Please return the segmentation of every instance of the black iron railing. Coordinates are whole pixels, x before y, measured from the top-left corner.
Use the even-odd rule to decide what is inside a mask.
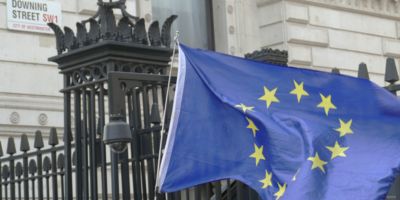
[[[160,118],[163,103],[169,100],[167,111],[169,117],[172,99],[165,99],[167,78],[164,74],[142,74],[130,72],[109,72],[107,81],[99,82],[93,85],[78,87],[72,87],[74,112],[69,114],[74,117],[74,139],[69,135],[70,144],[71,158],[70,171],[74,187],[69,191],[65,186],[66,166],[64,150],[66,145],[59,145],[56,129],[52,128],[49,132],[50,136],[47,141],[48,147],[46,148],[40,131],[36,131],[32,149],[27,136],[23,134],[20,139],[20,148],[18,152],[13,137],[9,138],[5,156],[0,147],[0,175],[0,199],[66,199],[67,194],[78,199],[153,199],[157,195],[154,191],[161,131]],[[167,194],[168,199],[192,199],[196,200],[205,199],[220,200],[243,199],[258,199],[258,195],[252,190],[240,182],[232,180],[223,180],[201,185],[178,192]],[[107,120],[108,112],[105,105],[111,97],[118,99],[111,110],[123,110],[132,131],[133,138],[126,152],[122,154],[113,154],[101,141],[102,128]],[[387,73],[397,73],[396,66],[389,57],[386,68],[386,79],[391,92],[395,94],[399,91],[398,80],[395,75],[387,75]],[[360,64],[358,76],[362,78],[369,78],[366,64]],[[399,185],[397,180],[388,196],[398,198]],[[165,199],[165,194],[158,194],[159,199]],[[338,69],[334,69],[334,73],[340,73]],[[134,67],[129,71],[135,71]],[[167,124],[170,118],[166,118]]]
[[[16,150],[13,136],[9,138],[6,150],[8,156],[4,155],[2,150],[0,147],[0,154],[2,157],[0,160],[1,169],[0,199],[63,199],[65,193],[63,189],[63,185],[65,173],[64,168],[64,155],[62,152],[64,146],[58,146],[59,143],[57,133],[55,128],[50,129],[50,136],[48,140],[48,148],[43,149],[44,145],[41,131],[36,131],[34,141],[33,149],[31,150],[27,135],[23,134],[20,139],[20,151]]]

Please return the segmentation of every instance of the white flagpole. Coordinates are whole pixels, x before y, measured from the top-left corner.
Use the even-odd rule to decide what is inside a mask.
[[[166,114],[168,103],[170,87],[171,83],[172,71],[173,66],[175,62],[175,54],[176,50],[179,45],[179,39],[178,41],[179,35],[179,31],[176,31],[174,39],[173,52],[170,67],[168,78],[167,90],[165,100],[163,111],[163,115],[161,128],[161,132],[160,145],[158,155],[157,171],[156,178],[155,193],[156,191],[155,199],[157,199],[157,194],[159,191],[159,177],[160,165],[162,156],[161,156],[163,151],[162,146],[164,142],[165,128],[165,124]]]

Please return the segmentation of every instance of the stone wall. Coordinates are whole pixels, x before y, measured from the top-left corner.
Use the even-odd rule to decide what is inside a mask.
[[[379,85],[384,85],[383,75],[385,71],[386,58],[390,56],[396,58],[400,57],[400,14],[400,2],[389,0],[328,0],[305,0],[301,1],[289,0],[284,1],[258,0],[257,4],[260,34],[262,43],[260,47],[269,47],[289,50],[289,64],[291,65],[325,71],[329,71],[334,67],[339,68],[343,74],[355,76],[359,62],[365,62],[368,66],[371,79]]]
[[[10,136],[19,136],[23,133],[33,136],[35,130],[41,130],[46,138],[49,131],[49,127],[57,127],[60,136],[63,130],[63,101],[62,94],[58,91],[63,88],[62,76],[58,73],[57,64],[46,61],[48,58],[57,54],[54,35],[28,32],[12,31],[7,29],[7,19],[6,0],[0,0],[0,135],[0,139]],[[60,0],[62,11],[62,26],[69,26],[75,30],[76,22],[86,19],[93,15],[97,10],[97,5],[95,0]],[[128,0],[127,5],[129,13],[136,13],[143,17],[146,17],[146,21],[151,21],[151,0],[136,0],[137,6],[134,0]],[[3,139],[3,147],[5,147],[5,142]]]

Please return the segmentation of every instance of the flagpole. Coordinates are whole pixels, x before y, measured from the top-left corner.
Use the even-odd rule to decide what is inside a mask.
[[[161,129],[161,134],[159,151],[158,153],[159,157],[157,165],[157,171],[156,178],[155,193],[156,191],[155,199],[157,199],[157,193],[159,193],[159,175],[162,151],[163,151],[162,146],[164,142],[165,128],[165,122],[167,110],[169,95],[170,87],[171,83],[172,71],[173,66],[175,62],[175,54],[177,46],[179,46],[179,39],[178,41],[179,35],[179,31],[176,31],[174,38],[173,52],[169,71],[167,88],[164,106],[163,111],[163,115]]]

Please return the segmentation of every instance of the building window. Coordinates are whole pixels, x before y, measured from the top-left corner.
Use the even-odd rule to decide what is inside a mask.
[[[152,0],[153,20],[159,20],[162,25],[164,19],[173,14],[178,15],[178,19],[174,23],[173,28],[171,33],[174,34],[177,29],[181,33],[179,38],[181,42],[192,47],[214,50],[213,31],[212,26],[212,7],[211,0],[191,0],[193,1],[185,0]]]

